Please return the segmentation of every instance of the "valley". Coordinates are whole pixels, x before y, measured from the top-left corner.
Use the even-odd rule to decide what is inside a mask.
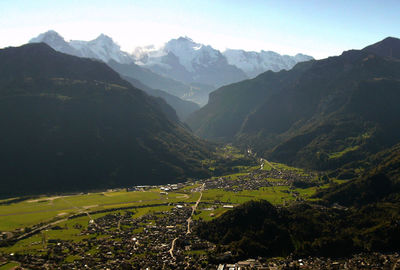
[[[311,203],[312,207],[326,211],[337,211],[345,213],[348,208],[335,204],[326,208],[323,201],[315,195],[320,192],[336,186],[343,186],[350,181],[325,178],[323,174],[292,167],[257,157],[249,149],[242,152],[230,145],[217,147],[216,156],[223,160],[204,160],[203,164],[213,171],[218,170],[218,164],[224,161],[234,163],[230,173],[203,179],[194,179],[174,184],[137,186],[85,193],[22,197],[0,200],[0,230],[2,239],[0,243],[0,269],[11,269],[16,265],[31,269],[40,269],[44,267],[50,269],[94,268],[123,269],[184,269],[188,267],[192,269],[214,269],[225,266],[226,268],[267,267],[271,269],[281,269],[301,267],[321,268],[336,265],[334,269],[359,266],[394,267],[400,259],[400,255],[396,253],[351,253],[345,257],[334,258],[294,254],[289,256],[275,255],[264,257],[239,257],[230,251],[231,246],[218,244],[216,239],[209,241],[202,231],[211,229],[209,222],[222,222],[227,213],[238,211],[257,202],[268,202],[278,209],[302,208],[304,204]],[[241,165],[234,162],[242,161],[251,159],[251,165]],[[247,224],[257,226],[258,221],[252,221],[250,216]],[[314,215],[308,210],[303,210],[305,215]],[[238,224],[233,218],[232,228]],[[232,226],[223,226],[227,229]]]
[[[10,1],[1,1],[0,8],[6,16],[0,16],[2,36],[7,37],[0,47],[0,270],[85,269],[207,270],[400,269],[400,41],[398,37],[399,3],[392,1],[385,5],[354,0],[350,3],[323,1],[317,5],[294,0],[289,4],[260,1],[120,1],[91,3],[68,1],[22,1],[14,8]]]
[[[11,198],[0,201],[0,229],[3,238],[0,258],[21,263],[24,267],[33,268],[45,264],[50,268],[67,269],[73,267],[80,268],[86,265],[94,269],[101,265],[111,268],[123,268],[126,263],[138,268],[156,268],[161,265],[168,268],[183,267],[188,265],[192,267],[207,264],[207,254],[215,249],[215,245],[198,237],[196,233],[192,232],[199,222],[213,220],[238,205],[251,200],[267,200],[276,205],[287,205],[302,201],[310,200],[317,189],[325,188],[330,184],[319,180],[318,174],[287,166],[252,157],[254,166],[235,166],[237,173],[189,181],[182,183],[151,186],[134,186],[122,189],[75,194],[26,198]],[[240,159],[246,155],[229,145],[219,148],[217,155],[229,159]],[[216,161],[206,159],[203,163],[212,166]],[[297,182],[307,183],[308,187],[296,187]]]

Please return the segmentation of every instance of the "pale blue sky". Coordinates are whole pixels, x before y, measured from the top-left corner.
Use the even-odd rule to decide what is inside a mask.
[[[66,40],[75,39],[90,40],[102,33],[109,35],[126,51],[130,52],[137,46],[152,44],[160,45],[172,38],[187,36],[200,43],[208,44],[221,50],[228,48],[251,50],[271,50],[284,54],[306,53],[318,58],[339,54],[344,50],[353,48],[359,49],[389,36],[400,37],[400,0],[334,0],[307,0],[278,1],[244,0],[150,0],[145,1],[127,0],[79,0],[0,0],[0,47],[21,45],[40,33],[52,29],[60,33]]]

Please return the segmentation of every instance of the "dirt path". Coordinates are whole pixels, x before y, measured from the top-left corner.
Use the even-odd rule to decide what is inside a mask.
[[[29,203],[32,203],[42,201],[49,201],[49,202],[54,200],[57,199],[64,197],[71,197],[69,196],[52,196],[54,197],[40,198],[26,201]]]

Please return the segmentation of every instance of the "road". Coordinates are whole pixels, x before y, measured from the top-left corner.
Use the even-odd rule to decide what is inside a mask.
[[[29,232],[21,235],[16,238],[15,240],[18,241],[35,234],[39,232],[57,224],[68,220],[68,218],[63,218],[65,219],[58,220],[48,224],[44,225]]]
[[[174,238],[171,245],[171,249],[169,251],[170,254],[173,259],[175,259],[175,257],[173,253],[175,245],[175,243],[178,238]]]
[[[187,220],[187,230],[186,234],[190,234],[191,232],[190,225],[192,221],[192,217],[197,208],[199,203],[200,203],[203,193],[204,187],[205,187],[205,183],[204,183],[201,188],[200,191],[200,195],[194,206],[192,206],[192,211],[190,216]],[[171,244],[171,248],[170,248],[169,252],[172,258],[175,259],[175,257],[173,253],[174,252],[175,244],[175,243],[178,238],[174,238]]]
[[[197,208],[199,203],[200,203],[203,193],[204,188],[205,186],[205,184],[204,182],[200,190],[200,196],[198,200],[196,202],[194,206],[192,206],[192,212],[190,216],[187,220],[187,230],[186,234],[190,234],[191,233],[190,226],[190,225],[192,221],[192,217]]]

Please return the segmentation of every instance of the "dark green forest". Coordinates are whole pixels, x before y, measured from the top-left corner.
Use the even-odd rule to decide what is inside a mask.
[[[398,220],[400,216],[400,209],[398,204],[390,203],[384,203],[370,204],[357,208],[341,209],[306,203],[299,204],[286,208],[278,208],[265,201],[252,201],[242,205],[214,220],[206,223],[201,223],[197,228],[197,235],[218,244],[215,252],[209,254],[210,260],[216,263],[235,261],[247,258],[264,257],[284,257],[290,255],[297,257],[311,256],[334,257],[345,257],[362,252],[394,252],[399,250],[400,226]],[[224,255],[226,251],[230,251],[233,255],[229,258]]]

